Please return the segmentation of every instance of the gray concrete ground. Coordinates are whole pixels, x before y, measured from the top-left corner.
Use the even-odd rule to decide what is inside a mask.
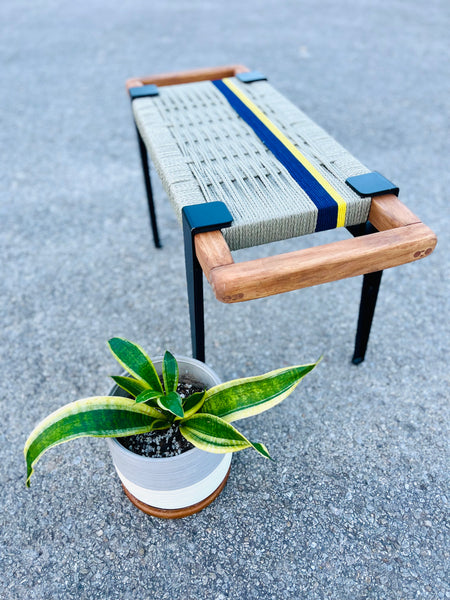
[[[1,107],[1,343],[2,373],[0,598],[5,599],[261,599],[448,598],[448,379],[448,237],[449,4],[444,0],[308,1],[166,1],[80,2],[3,0],[0,7]],[[248,375],[326,355],[322,364],[281,406],[242,425],[247,434],[266,443],[277,461],[273,465],[247,450],[235,456],[228,485],[218,500],[202,513],[182,521],[159,521],[142,514],[129,503],[119,485],[103,440],[80,440],[50,451],[39,464],[31,490],[26,491],[22,445],[35,422],[65,402],[107,392],[115,365],[104,343],[114,334],[130,338],[157,354],[167,347],[178,353],[190,353],[181,235],[160,186],[156,184],[156,202],[164,246],[159,252],[152,247],[134,133],[123,81],[129,76],[240,61],[259,70],[370,167],[380,171],[399,185],[403,201],[439,234],[439,245],[432,257],[385,273],[366,363],[357,368],[350,364],[361,280],[349,280],[242,305],[222,306],[206,292],[207,360],[224,377]],[[312,240],[295,240],[281,244],[281,249],[296,249]],[[324,233],[320,241],[338,239],[338,232]],[[245,255],[271,254],[274,248],[263,248]]]

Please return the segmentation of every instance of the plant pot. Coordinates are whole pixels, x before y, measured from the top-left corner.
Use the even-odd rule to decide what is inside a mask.
[[[163,518],[180,518],[196,513],[211,503],[221,492],[227,481],[232,457],[231,453],[223,454],[215,454],[194,448],[176,456],[164,458],[151,458],[136,454],[127,449],[114,438],[106,438],[113,462],[126,494],[133,504],[146,513]],[[202,362],[188,357],[177,357],[181,381],[186,374],[209,388],[222,382],[214,371]],[[162,357],[152,360],[159,375],[162,370]],[[124,391],[115,385],[110,394],[117,396],[123,395]]]

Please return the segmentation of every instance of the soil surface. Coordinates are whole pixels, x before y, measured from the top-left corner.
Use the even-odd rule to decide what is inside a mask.
[[[168,429],[119,438],[116,439],[126,448],[134,453],[148,457],[169,457],[178,455],[195,447],[181,435],[177,424]],[[205,390],[205,386],[196,381],[187,378],[178,383],[177,390],[183,400],[191,394]]]

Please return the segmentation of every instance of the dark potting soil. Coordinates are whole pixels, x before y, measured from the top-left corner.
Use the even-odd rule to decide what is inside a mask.
[[[118,438],[117,439],[123,446],[134,453],[148,457],[169,457],[178,455],[195,447],[182,436],[177,425],[175,425],[168,429]],[[183,399],[197,392],[203,391],[206,388],[198,382],[190,379],[185,378],[177,385],[177,391]]]

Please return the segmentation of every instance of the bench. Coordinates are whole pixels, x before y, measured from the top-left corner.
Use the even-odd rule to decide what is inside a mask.
[[[183,229],[193,356],[205,360],[203,292],[203,272],[219,301],[230,303],[246,301],[364,274],[353,361],[356,365],[364,360],[383,269],[417,260],[430,254],[437,243],[435,234],[398,199],[399,189],[379,173],[370,171],[300,110],[273,88],[264,76],[241,65],[229,66],[136,78],[126,81],[136,126],[155,247],[161,247],[150,179],[150,158],[153,163]],[[237,263],[233,260],[232,251],[329,229],[345,227],[353,237],[319,246]]]

